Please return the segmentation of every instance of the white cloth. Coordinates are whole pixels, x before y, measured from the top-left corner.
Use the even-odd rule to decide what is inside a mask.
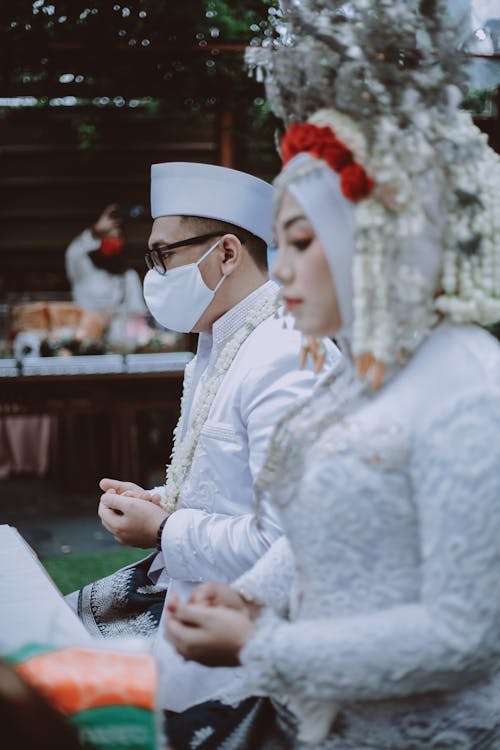
[[[283,328],[282,320],[270,318],[257,327],[246,340],[234,360],[215,398],[207,421],[202,430],[189,475],[182,488],[178,509],[170,516],[163,530],[162,549],[150,571],[151,577],[168,586],[168,596],[174,591],[185,601],[197,583],[205,580],[232,581],[253,565],[281,533],[273,511],[265,503],[257,520],[254,498],[254,484],[265,457],[268,441],[276,423],[297,400],[309,394],[316,380],[310,369],[299,370],[301,339],[297,331]],[[164,639],[164,624],[161,622],[156,645],[160,663],[162,688],[159,704],[176,712],[217,696],[217,692],[239,680],[240,669],[209,669],[192,662],[186,663]],[[268,281],[214,323],[212,335],[200,334],[197,355],[186,368],[186,379],[193,379],[193,398],[184,420],[183,430],[187,429],[194,404],[203,392],[203,384],[210,375],[220,351],[231,337],[243,326],[250,312],[276,284]],[[338,351],[332,344],[328,349],[327,368],[341,359]]]
[[[210,164],[186,162],[169,162],[158,164],[153,164],[151,168],[151,212],[153,219],[164,216],[192,216],[193,206],[196,206],[196,216],[227,222],[250,232],[270,244],[273,237],[272,197],[273,191],[272,185],[254,176],[237,170]]]
[[[63,598],[43,567],[35,553],[15,528],[1,523],[0,528],[0,600],[2,608],[2,615],[0,619],[0,652],[3,656],[32,643],[50,644],[56,646],[92,645],[93,640],[75,614],[67,607]]]
[[[500,61],[497,56],[500,51],[500,3],[496,0],[448,0],[448,11],[455,23],[458,37],[457,41],[459,48],[471,55],[477,56],[470,59],[468,69],[471,88],[489,89],[500,84]]]
[[[291,160],[288,167],[292,172],[299,166],[314,166],[314,171],[290,183],[287,188],[313,222],[317,235],[326,251],[327,260],[333,277],[341,315],[342,329],[338,333],[343,339],[352,328],[353,317],[352,261],[354,252],[355,222],[355,205],[343,195],[340,186],[340,176],[325,164],[321,166],[317,159],[306,153],[300,153]],[[286,175],[286,170],[281,174]]]
[[[145,314],[146,310],[140,278],[135,270],[129,269],[122,274],[112,274],[105,270],[97,268],[89,257],[90,252],[99,248],[100,240],[94,238],[90,230],[86,229],[71,242],[66,251],[65,261],[67,274],[72,286],[72,294],[74,302],[81,307],[88,310],[114,310],[129,313]]]
[[[288,540],[279,539],[254,568],[234,583],[274,608],[261,614],[256,632],[242,651],[246,694],[267,694],[293,708],[313,746],[327,750],[428,750],[432,748],[468,749],[497,746],[500,740],[500,356],[499,344],[481,328],[443,323],[430,336],[407,365],[372,398],[359,397],[343,417],[336,416],[343,389],[341,381],[323,385],[309,401],[289,418],[273,437],[266,467],[274,454],[280,458],[271,496]],[[338,715],[338,722],[325,739],[332,721]]]

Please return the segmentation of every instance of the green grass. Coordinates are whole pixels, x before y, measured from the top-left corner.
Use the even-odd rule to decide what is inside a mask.
[[[123,547],[118,549],[105,552],[59,557],[44,558],[42,562],[47,571],[63,594],[70,593],[86,584],[108,575],[122,567],[147,556],[151,551],[127,547]]]

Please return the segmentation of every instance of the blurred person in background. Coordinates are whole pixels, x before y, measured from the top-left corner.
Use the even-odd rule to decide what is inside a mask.
[[[114,202],[104,209],[95,223],[73,239],[67,248],[65,258],[66,272],[71,284],[73,301],[83,309],[101,312],[109,324],[108,338],[112,343],[123,339],[125,325],[134,324],[139,328],[145,325],[146,307],[144,301],[140,277],[135,270],[126,266],[124,251],[126,245],[124,229],[125,212]]]

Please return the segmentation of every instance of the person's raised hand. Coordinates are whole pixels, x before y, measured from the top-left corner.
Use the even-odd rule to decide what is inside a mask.
[[[114,493],[127,496],[128,497],[133,497],[151,502],[157,505],[160,505],[160,495],[146,490],[138,485],[131,482],[112,479],[110,478],[102,478],[99,483],[99,487],[102,489],[104,493]]]
[[[92,227],[92,232],[96,237],[117,236],[121,233],[122,221],[115,213],[119,207],[117,203],[112,203],[104,209]]]
[[[155,547],[159,527],[168,514],[160,507],[154,503],[135,497],[129,497],[124,494],[120,494],[114,491],[104,493],[101,497],[98,510],[98,514],[104,527],[114,536],[115,540],[123,544],[141,548]]]
[[[246,613],[225,607],[208,607],[199,605],[177,603],[174,610],[168,608],[166,623],[166,637],[185,659],[195,661],[208,666],[236,666],[240,664],[239,653],[255,631],[255,625]]]

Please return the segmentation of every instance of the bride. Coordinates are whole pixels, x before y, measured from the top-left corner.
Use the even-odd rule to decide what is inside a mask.
[[[483,326],[500,320],[500,161],[466,114],[459,111],[461,64],[449,44],[443,2],[412,4],[399,1],[350,2],[350,14],[339,18],[338,3],[285,2],[290,33],[253,63],[268,70],[267,89],[273,110],[290,124],[281,143],[284,168],[276,183],[275,225],[279,249],[273,272],[281,282],[283,299],[308,343],[306,350],[319,357],[314,336],[334,335],[344,351],[344,372],[326,376],[318,389],[278,424],[258,484],[258,501],[268,497],[278,511],[285,534],[254,567],[230,586],[203,583],[188,602],[170,601],[167,636],[183,656],[212,666],[242,664],[240,690],[219,698],[233,705],[247,696],[269,696],[277,707],[277,720],[267,728],[267,738],[251,747],[314,747],[323,750],[480,750],[500,745],[500,348]],[[321,7],[321,24],[312,22]]]
[[[494,308],[494,295],[485,303],[491,269],[478,260],[468,282],[445,294],[453,262],[459,277],[463,256],[447,257],[442,247],[456,218],[439,212],[442,182],[436,166],[413,178],[413,202],[418,199],[422,213],[419,234],[383,248],[368,243],[380,229],[386,194],[336,136],[343,118],[332,110],[288,130],[281,148],[288,163],[277,182],[276,228],[279,250],[274,272],[282,283],[282,297],[306,336],[335,335],[342,342],[347,364],[340,379],[327,376],[319,389],[278,425],[259,484],[260,496],[269,493],[281,517],[286,536],[232,586],[202,584],[189,603],[171,602],[167,635],[184,657],[212,665],[243,664],[244,692],[224,698],[234,702],[246,695],[267,695],[287,708],[299,723],[296,747],[427,750],[490,747],[500,740],[500,501],[500,354],[498,343],[484,330],[463,320],[466,308],[476,320],[479,310],[466,299],[483,299],[484,307]],[[497,157],[483,147],[484,169],[500,172]],[[464,125],[472,142],[481,138],[472,125]],[[349,182],[342,166],[342,151],[351,173]],[[489,197],[483,188],[483,208]]]

